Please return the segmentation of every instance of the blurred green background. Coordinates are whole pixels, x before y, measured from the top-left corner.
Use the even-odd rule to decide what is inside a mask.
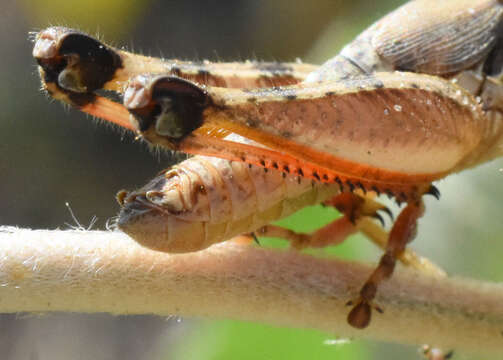
[[[108,43],[151,55],[186,59],[237,60],[253,59],[287,61],[300,58],[306,62],[320,63],[334,55],[341,46],[378,18],[405,1],[338,0],[300,1],[275,0],[265,1],[240,0],[215,2],[146,0],[142,1],[95,0],[78,2],[49,0],[7,1],[0,2],[0,42],[2,49],[0,59],[0,97],[3,110],[0,116],[0,224],[37,228],[64,228],[73,223],[64,202],[69,202],[81,224],[87,225],[93,216],[98,217],[97,228],[103,228],[107,219],[119,211],[113,195],[121,188],[132,189],[142,185],[159,170],[166,167],[170,160],[168,156],[151,154],[146,146],[73,110],[67,110],[60,104],[51,101],[41,92],[35,64],[31,56],[32,43],[28,41],[28,32],[42,29],[50,25],[64,25],[97,34]],[[418,355],[414,347],[356,341],[337,345],[330,341],[335,335],[306,330],[282,329],[240,322],[172,318],[166,319],[144,316],[122,317],[62,314],[36,317],[0,316],[0,349],[1,359],[238,359],[416,359]],[[420,221],[419,236],[411,246],[444,267],[452,274],[497,281],[503,278],[502,254],[501,191],[503,161],[499,161],[441,182],[439,186],[443,196],[441,201],[427,200],[428,214]],[[295,229],[309,230],[327,222],[335,216],[335,211],[312,207],[284,221]],[[378,252],[363,239],[356,237],[336,249],[330,250],[338,255],[370,261],[377,260]],[[459,353],[457,359],[469,359]]]

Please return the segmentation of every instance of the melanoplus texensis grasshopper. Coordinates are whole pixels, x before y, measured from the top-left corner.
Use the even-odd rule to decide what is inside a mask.
[[[439,195],[432,182],[499,157],[503,151],[501,104],[502,30],[503,5],[496,0],[448,1],[417,0],[410,2],[376,22],[334,57],[319,67],[301,64],[247,63],[238,64],[188,63],[155,59],[118,51],[76,31],[64,28],[50,28],[37,34],[34,51],[44,87],[52,96],[84,111],[131,129],[148,142],[169,149],[224,159],[218,165],[199,166],[204,160],[197,160],[158,177],[141,191],[119,195],[123,210],[118,226],[141,242],[158,249],[169,250],[169,232],[159,219],[166,216],[187,222],[189,226],[207,226],[194,234],[194,248],[202,248],[234,234],[228,228],[241,232],[255,231],[270,222],[292,212],[279,209],[292,194],[295,199],[303,199],[296,207],[323,201],[342,207],[345,213],[374,216],[381,207],[373,204],[370,211],[364,210],[372,200],[356,196],[341,199],[340,194],[385,193],[406,204],[391,229],[384,253],[376,269],[363,286],[347,319],[352,326],[363,329],[370,323],[371,308],[380,309],[372,303],[380,283],[391,276],[398,258],[415,235],[418,220],[424,212],[423,194]],[[256,202],[254,207],[243,201],[242,217],[228,206],[245,195],[233,192],[250,175],[234,176],[232,166],[267,169],[269,175],[252,174],[247,186],[252,188],[256,181],[274,185],[270,178],[281,172],[297,186],[281,192],[274,201]],[[94,93],[99,89],[114,90],[124,94],[123,106]],[[255,194],[269,194],[269,190],[255,188]],[[183,189],[186,184],[193,190],[167,191],[174,188]],[[198,212],[187,212],[189,201]],[[330,235],[345,233],[332,227]],[[209,218],[216,224],[208,231]],[[218,176],[209,175],[216,166]],[[297,238],[283,232],[284,237]],[[223,196],[233,198],[229,203]]]

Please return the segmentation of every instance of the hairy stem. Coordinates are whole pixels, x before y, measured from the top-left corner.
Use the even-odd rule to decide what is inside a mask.
[[[0,313],[61,311],[91,313],[176,315],[216,318],[229,318],[295,327],[319,329],[333,335],[356,338],[364,338],[412,344],[425,343],[445,349],[483,353],[498,353],[503,347],[503,286],[465,279],[431,277],[402,268],[379,289],[376,303],[385,310],[383,314],[375,313],[369,328],[357,331],[345,323],[349,308],[344,304],[355,296],[371,270],[369,266],[332,259],[321,259],[291,251],[277,251],[229,242],[195,253],[171,255],[143,248],[122,233],[99,231],[46,231],[0,227]]]

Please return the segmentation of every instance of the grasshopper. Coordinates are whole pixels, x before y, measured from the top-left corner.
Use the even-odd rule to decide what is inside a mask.
[[[51,28],[38,34],[34,54],[39,64],[43,87],[54,97],[87,112],[133,130],[148,142],[169,149],[240,162],[271,171],[281,172],[296,179],[309,179],[318,184],[326,184],[329,194],[314,201],[324,201],[339,193],[385,193],[406,204],[393,225],[381,260],[362,288],[358,297],[348,302],[354,306],[347,317],[353,327],[364,328],[370,323],[372,308],[382,311],[373,301],[380,283],[392,275],[398,258],[405,253],[407,243],[414,238],[418,220],[424,212],[422,197],[426,194],[439,195],[432,182],[499,157],[503,153],[501,88],[503,3],[495,0],[450,1],[416,0],[408,3],[376,22],[334,57],[319,67],[296,64],[191,64],[153,59],[118,51],[80,33],[61,28]],[[118,198],[125,208],[143,216],[123,216],[118,225],[134,236],[159,223],[145,210],[156,208],[158,213],[175,215],[184,207],[170,207],[165,201],[165,188],[154,181],[138,194],[121,194]],[[101,88],[124,92],[124,105],[120,105],[95,94]],[[350,198],[345,208],[364,209],[359,196]],[[253,231],[260,227],[259,222],[250,221],[249,226],[231,225],[240,230]],[[227,227],[231,212],[223,206],[218,211]],[[381,208],[377,206],[362,214],[372,216]],[[284,216],[280,213],[266,218],[268,222]],[[168,171],[164,177],[166,184],[174,173]],[[217,233],[231,236],[230,231],[219,229]],[[199,186],[200,193],[207,193],[207,186]],[[119,85],[129,77],[126,88]],[[340,207],[341,200],[332,202]]]

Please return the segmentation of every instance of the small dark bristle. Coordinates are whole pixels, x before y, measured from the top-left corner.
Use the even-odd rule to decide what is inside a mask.
[[[349,187],[351,192],[354,192],[355,188],[355,185],[350,181],[346,181],[346,183]]]
[[[336,176],[335,181],[339,186],[340,192],[343,192],[344,188],[343,183],[339,177],[337,177]]]
[[[379,196],[381,193],[377,187],[376,186],[372,186],[371,189],[373,191]]]
[[[358,188],[360,188],[364,194],[364,196],[367,192],[366,188],[365,188],[361,182],[357,182],[356,184]]]

